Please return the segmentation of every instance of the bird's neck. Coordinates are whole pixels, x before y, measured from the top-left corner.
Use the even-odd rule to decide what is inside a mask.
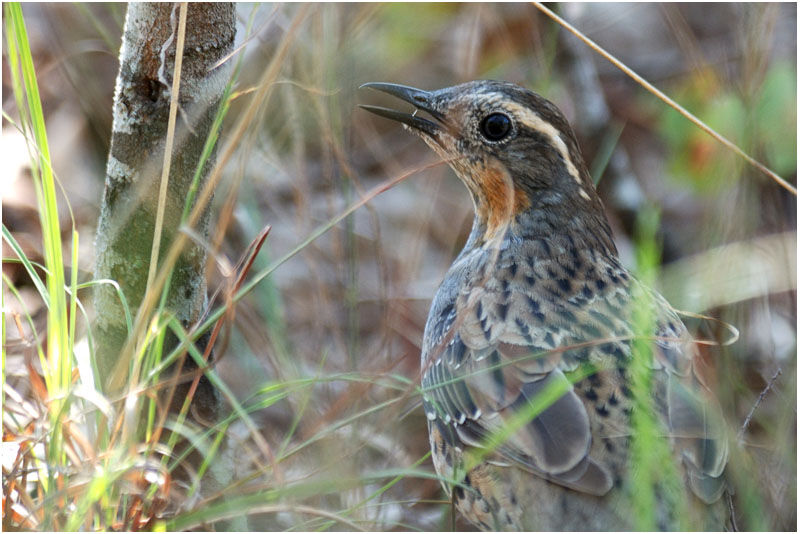
[[[593,251],[605,257],[617,257],[617,251],[607,219],[598,200],[598,204],[587,210],[577,206],[570,207],[558,205],[536,204],[503,219],[500,225],[496,222],[500,217],[491,218],[485,216],[486,210],[477,209],[471,232],[463,251],[465,253],[478,248],[503,248],[527,241],[542,240],[551,244],[555,250],[576,250]]]
[[[468,247],[499,246],[507,239],[528,240],[546,240],[560,247],[595,251],[606,256],[616,256],[617,252],[603,206],[582,163],[578,166],[583,172],[575,176],[562,166],[546,169],[545,178],[536,174],[537,167],[526,166],[524,175],[514,176],[505,165],[491,159],[478,161],[458,160],[449,163],[470,192],[474,206],[475,217]],[[562,177],[553,179],[560,172]]]

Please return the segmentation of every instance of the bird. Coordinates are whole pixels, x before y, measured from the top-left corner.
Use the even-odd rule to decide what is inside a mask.
[[[728,448],[721,406],[697,369],[698,348],[679,315],[662,296],[639,281],[621,264],[607,217],[567,119],[553,103],[535,92],[510,82],[479,80],[431,91],[396,84],[372,82],[360,87],[388,94],[415,107],[414,112],[363,104],[364,110],[400,123],[443,158],[469,190],[474,206],[474,219],[468,239],[444,277],[432,301],[423,336],[421,355],[421,388],[434,467],[456,510],[481,530],[584,530],[681,529],[722,530],[730,523],[725,501]],[[667,450],[668,465],[638,465],[632,461],[637,444],[646,452],[652,445],[643,437],[648,430]],[[637,332],[637,308],[651,318],[648,332]],[[656,472],[649,485],[643,485],[641,471]],[[646,339],[643,350],[634,352],[635,339]],[[640,523],[643,512],[653,522]]]

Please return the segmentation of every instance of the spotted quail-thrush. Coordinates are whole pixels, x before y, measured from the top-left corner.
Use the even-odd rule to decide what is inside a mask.
[[[722,529],[725,525],[722,498],[727,452],[718,405],[693,368],[697,350],[680,318],[660,295],[642,286],[620,263],[608,223],[571,128],[561,112],[549,100],[511,83],[477,81],[430,92],[395,84],[369,83],[363,86],[396,96],[418,108],[412,114],[373,106],[361,106],[378,115],[401,122],[445,159],[470,191],[476,212],[471,234],[437,291],[427,320],[422,350],[422,385],[434,465],[461,514],[478,527],[491,530],[629,530],[638,526],[632,501],[631,437],[639,428],[631,422],[638,400],[631,385],[634,294],[646,295],[656,326],[647,367],[651,373],[647,399],[661,435],[667,438],[679,477],[678,492],[686,499],[669,498],[670,485],[655,481],[653,515],[657,529],[693,528]]]

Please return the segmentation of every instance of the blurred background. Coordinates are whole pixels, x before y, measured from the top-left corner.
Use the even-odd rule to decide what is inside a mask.
[[[611,222],[624,264],[635,268],[633,235],[639,212],[659,209],[663,267],[660,290],[676,308],[712,316],[735,326],[741,335],[733,345],[702,349],[734,440],[743,429],[742,444],[730,457],[742,528],[793,529],[796,521],[796,197],[719,144],[529,4],[238,4],[237,58],[244,55],[237,97],[226,120],[226,132],[237,121],[296,16],[302,18],[260,119],[249,126],[216,191],[209,280],[210,293],[225,283],[231,269],[265,225],[272,229],[251,273],[262,272],[379,185],[408,173],[409,178],[377,196],[280,265],[237,305],[235,318],[218,347],[218,371],[243,404],[263,400],[268,383],[313,379],[252,416],[279,461],[268,462],[245,430],[235,428],[237,493],[301,480],[326,485],[350,479],[339,491],[296,496],[295,501],[341,516],[364,529],[437,530],[450,528],[450,511],[429,459],[425,418],[418,392],[420,342],[430,300],[472,226],[472,205],[465,188],[422,142],[395,125],[357,108],[356,103],[386,104],[379,94],[357,90],[363,82],[384,81],[434,89],[480,78],[508,80],[535,90],[558,105],[573,125]],[[549,5],[583,33],[793,185],[796,181],[797,20],[795,4],[600,4]],[[66,244],[73,216],[80,238],[79,282],[93,278],[93,245],[109,146],[113,94],[125,4],[58,4],[23,5],[36,66],[54,165],[64,195],[59,198]],[[4,119],[1,162],[3,222],[33,260],[41,259],[41,237],[24,138]],[[39,329],[45,322],[44,308],[22,267],[4,262],[2,271],[21,293],[19,300],[3,290],[6,310],[28,310]],[[253,528],[310,530],[343,526],[320,515],[285,512],[254,515]],[[721,324],[697,320],[698,336],[723,342],[730,334]],[[3,56],[3,111],[14,118],[17,113]],[[8,351],[8,381],[23,382],[24,369],[16,374],[13,349]],[[6,314],[8,343],[20,335]]]

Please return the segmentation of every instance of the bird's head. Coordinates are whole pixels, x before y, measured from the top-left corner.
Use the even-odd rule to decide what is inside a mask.
[[[558,108],[542,96],[514,84],[495,81],[475,81],[434,91],[386,83],[368,83],[361,86],[393,95],[417,108],[412,114],[381,107],[362,105],[367,111],[402,123],[408,129],[423,138],[454,170],[471,192],[478,220],[484,227],[484,236],[487,240],[521,219],[520,215],[529,214],[535,219],[558,225],[584,226],[599,218],[607,228],[602,207],[584,163],[572,129]]]

